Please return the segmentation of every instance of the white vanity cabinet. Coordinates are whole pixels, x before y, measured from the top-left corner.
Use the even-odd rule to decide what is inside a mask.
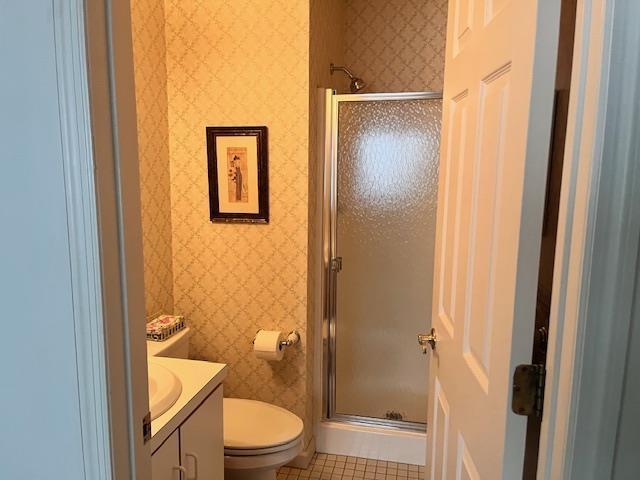
[[[223,412],[223,404],[222,385],[215,389],[152,454],[152,480],[223,480],[224,476]]]
[[[180,466],[179,445],[179,431],[175,430],[165,441],[152,455],[152,480],[175,480],[179,478],[179,474],[175,469]]]

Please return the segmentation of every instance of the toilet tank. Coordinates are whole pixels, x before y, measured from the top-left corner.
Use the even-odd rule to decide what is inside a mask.
[[[153,341],[147,341],[147,356],[154,356],[189,359],[189,338],[190,330],[187,326],[186,328],[164,341],[159,342]]]

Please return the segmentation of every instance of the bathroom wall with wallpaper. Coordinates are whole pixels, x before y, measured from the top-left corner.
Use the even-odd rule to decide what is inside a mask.
[[[138,136],[144,263],[145,303],[147,320],[153,318],[159,314],[173,311],[173,290],[171,209],[170,186],[166,56],[164,32],[164,2],[160,0],[132,0],[131,7]]]
[[[262,400],[286,407],[306,420],[306,440],[311,438],[313,418],[313,329],[318,309],[321,227],[319,197],[322,191],[322,159],[318,154],[318,86],[347,91],[349,82],[342,74],[329,74],[328,63],[345,63],[370,84],[368,91],[401,91],[440,88],[442,72],[433,56],[444,46],[445,0],[394,0],[390,2],[349,0],[131,0],[138,118],[147,317],[166,311],[184,314],[192,327],[191,348],[193,358],[230,363],[231,370],[225,385],[225,395]],[[269,182],[271,219],[269,225],[213,224],[209,221],[205,127],[209,125],[267,125],[269,129]],[[251,341],[258,328],[299,329],[303,341],[280,362],[272,365],[253,357]],[[384,14],[392,30],[381,30],[388,45],[374,54],[377,21]],[[406,74],[407,64],[395,59],[395,53],[413,48],[412,74]],[[406,32],[423,35],[422,48]],[[382,72],[381,61],[394,73]],[[401,2],[390,10],[385,4]]]
[[[257,399],[283,406],[305,419],[310,427],[307,358],[307,232],[309,121],[309,2],[282,0],[234,0],[202,1],[166,0],[165,5],[165,23],[171,186],[171,202],[175,311],[186,315],[193,329],[191,347],[194,358],[230,363],[230,373],[225,384],[225,393],[230,396]],[[269,129],[269,167],[270,221],[269,225],[211,224],[209,218],[205,129],[206,125],[267,125]],[[283,361],[271,364],[254,358],[251,341],[259,328],[288,330],[297,328],[302,336],[302,343],[289,351]]]
[[[369,84],[364,92],[394,92],[436,90],[441,91],[443,82],[447,11],[448,0],[345,0],[344,47],[344,60],[357,76],[362,78]]]

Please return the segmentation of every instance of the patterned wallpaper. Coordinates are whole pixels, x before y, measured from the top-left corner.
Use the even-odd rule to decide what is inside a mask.
[[[169,111],[175,310],[187,316],[194,331],[191,345],[194,358],[230,363],[230,373],[224,387],[227,395],[263,400],[285,407],[302,417],[310,427],[307,384],[307,303],[307,234],[309,103],[309,6],[307,2],[284,0],[167,0],[165,4]],[[265,125],[269,127],[270,221],[269,225],[213,224],[209,221],[205,129],[206,125]],[[254,358],[251,341],[259,328],[289,330],[297,327],[302,337],[302,343],[288,351],[283,361],[271,364]],[[307,440],[311,434],[311,428],[307,428]]]
[[[339,65],[344,63],[345,28],[346,14],[346,0],[310,0],[310,37],[309,41],[310,57],[309,71],[310,75],[310,85],[313,91],[318,87],[325,88],[334,88],[341,92],[349,88],[349,80],[342,74],[330,74],[329,65],[333,63]],[[312,95],[311,100],[313,104],[318,96]],[[312,123],[316,121],[315,117],[311,119]]]
[[[160,314],[173,312],[173,281],[171,235],[171,215],[167,103],[167,80],[165,59],[164,10],[162,0],[131,0],[131,6],[138,134],[144,264],[145,306],[147,320]]]
[[[368,91],[403,91],[441,88],[446,0],[367,1],[363,0],[132,0],[132,14],[141,173],[147,316],[166,310],[187,315],[193,330],[191,349],[195,358],[230,363],[231,371],[225,386],[227,395],[258,399],[281,405],[301,416],[308,427],[312,425],[313,333],[314,311],[320,299],[316,298],[320,235],[317,198],[321,184],[316,136],[317,132],[318,85],[346,91],[349,83],[342,75],[329,75],[328,63],[345,63],[370,84]],[[269,225],[226,225],[209,223],[205,129],[207,125],[268,125],[271,221]],[[299,329],[303,341],[275,365],[254,358],[250,343],[258,328]],[[306,439],[310,440],[311,428],[306,428]]]
[[[345,45],[345,64],[368,83],[365,92],[385,92],[442,90],[448,0],[346,0]]]

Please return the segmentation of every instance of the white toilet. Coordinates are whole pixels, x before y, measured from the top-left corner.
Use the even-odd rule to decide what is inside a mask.
[[[278,468],[294,459],[303,450],[303,422],[298,416],[280,407],[263,402],[245,399],[225,398],[223,403],[225,480],[274,480]],[[147,342],[147,352],[149,356],[157,356],[179,358],[188,358],[189,349],[188,338],[190,329],[186,329],[163,342]]]

